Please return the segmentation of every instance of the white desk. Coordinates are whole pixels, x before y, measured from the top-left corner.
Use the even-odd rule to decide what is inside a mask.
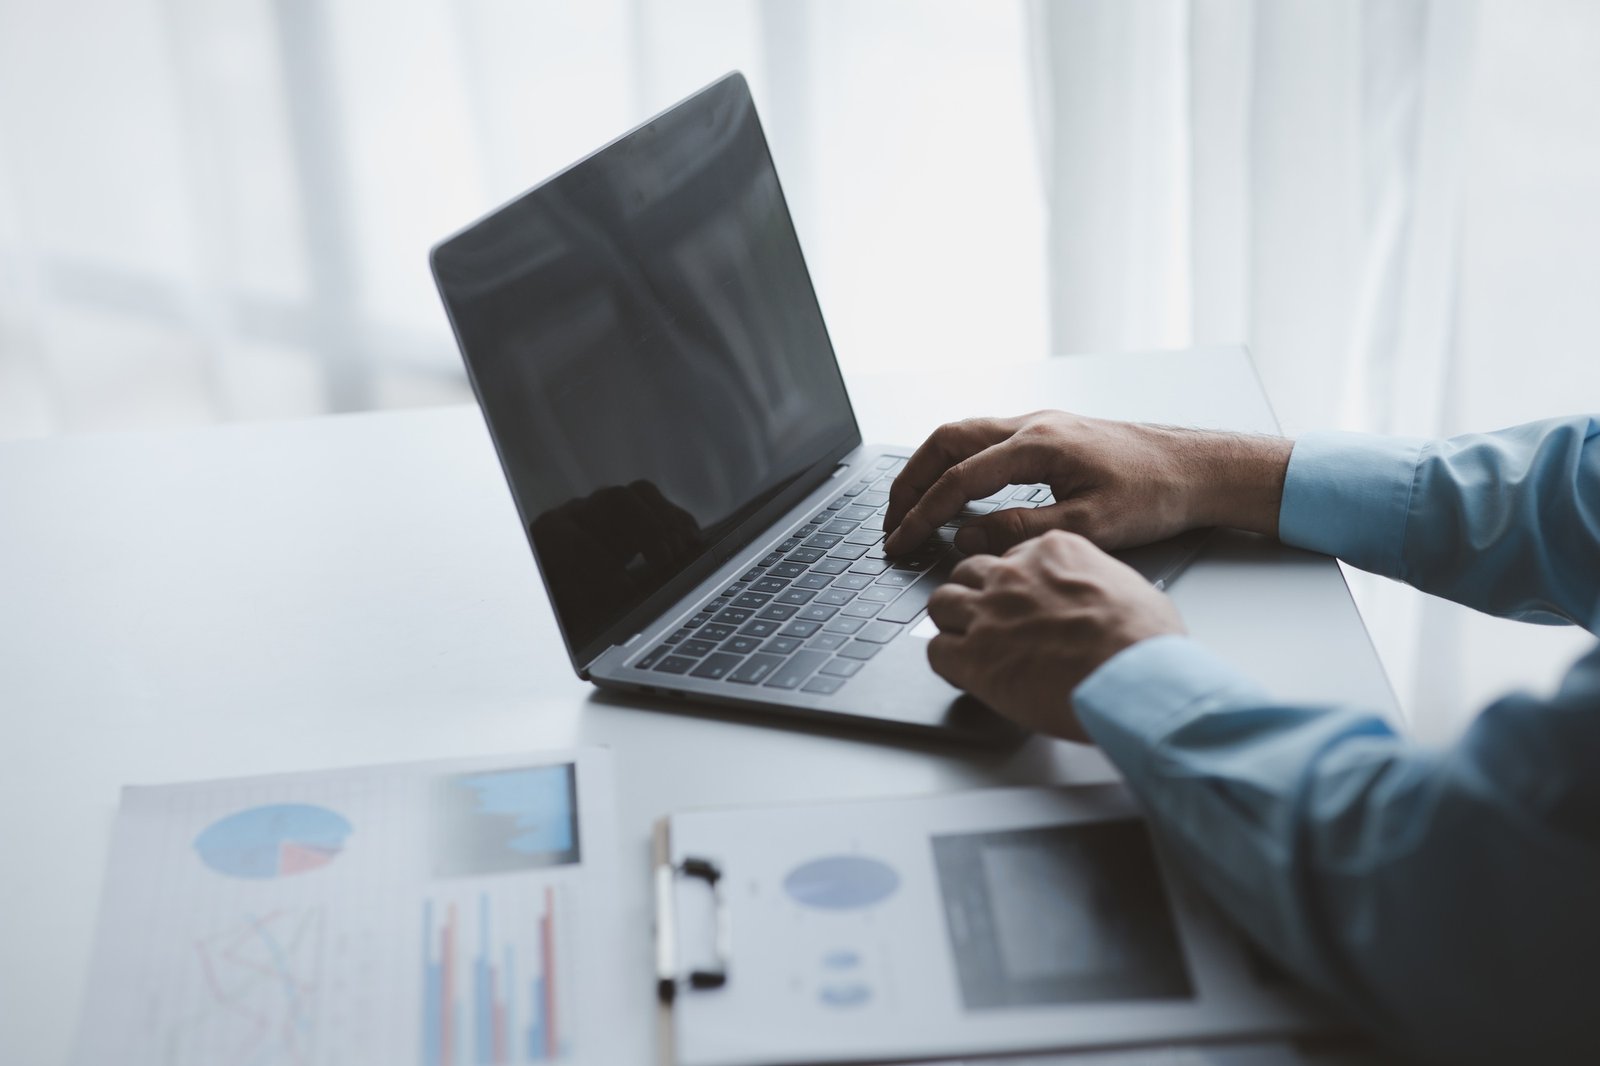
[[[1108,767],[1092,750],[1040,739],[1004,755],[749,723],[734,718],[653,712],[601,695],[572,675],[478,411],[467,407],[161,433],[70,437],[0,446],[0,1048],[0,1063],[50,1066],[67,1058],[85,976],[107,844],[120,786],[598,743],[616,749],[624,840],[639,862],[622,917],[637,939],[638,1016],[621,1020],[637,1041],[636,1063],[652,1061],[647,830],[657,815],[689,805],[850,797],[1104,778]],[[1288,697],[1394,708],[1392,696],[1337,567],[1330,561],[1239,536],[1216,543],[1173,589],[1193,633]],[[983,381],[866,379],[850,383],[867,439],[913,444],[941,420],[1054,406],[1114,417],[1263,431],[1275,425],[1246,356],[1235,350],[1072,359],[983,372]]]

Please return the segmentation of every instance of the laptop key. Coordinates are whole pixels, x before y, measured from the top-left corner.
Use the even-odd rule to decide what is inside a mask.
[[[852,635],[859,631],[866,623],[867,619],[840,615],[826,624],[825,629],[830,632],[848,634]]]
[[[834,651],[846,644],[849,638],[843,634],[822,632],[816,635],[806,643],[806,648],[822,651]]]
[[[778,603],[773,603],[768,605],[758,613],[757,618],[778,621],[785,621],[794,616],[799,609],[795,606]]]
[[[892,564],[892,569],[906,571],[922,572],[930,568],[937,559],[919,555],[917,556],[910,556],[894,560]]]
[[[733,600],[732,605],[737,608],[744,608],[755,609],[765,606],[772,597],[768,594],[752,592],[743,592]]]
[[[867,548],[874,546],[884,538],[885,534],[880,530],[875,530],[869,528],[858,530],[845,538],[845,544],[860,545]]]
[[[673,674],[683,674],[697,665],[697,659],[675,655],[668,655],[655,665],[654,670],[658,672],[663,672]]]
[[[860,670],[864,664],[863,660],[836,657],[820,668],[819,674],[847,677],[852,676]]]
[[[809,564],[816,562],[823,557],[825,553],[823,549],[812,547],[802,547],[789,552],[786,559],[791,562]]]
[[[686,625],[690,627],[699,627],[712,620],[713,615],[709,612],[699,612]]]
[[[779,656],[758,653],[751,656],[727,675],[726,679],[732,682],[748,684],[758,684],[767,678],[784,660]]]
[[[675,644],[694,634],[694,628],[686,626],[677,630],[663,639],[668,644]]]
[[[719,680],[728,675],[741,661],[741,656],[722,652],[718,652],[710,655],[691,672],[691,676],[715,680]]]
[[[826,652],[802,651],[795,654],[765,682],[764,686],[782,689],[795,689],[818,668],[828,657]]]
[[[879,652],[880,645],[859,640],[855,640],[839,650],[838,655],[848,658],[867,661]]]
[[[702,639],[688,639],[679,644],[672,650],[677,654],[695,657],[703,656],[716,649],[716,645],[714,641]]]
[[[905,588],[915,583],[920,575],[914,571],[892,570],[881,575],[878,580],[878,584],[888,586]]]
[[[915,576],[920,579],[878,615],[881,620],[896,623],[906,623],[912,621],[923,611],[932,593],[944,580],[944,574],[939,571]]]
[[[776,596],[776,602],[786,604],[802,606],[810,602],[816,595],[815,591],[803,588],[792,588]]]
[[[842,677],[823,675],[819,674],[806,682],[801,688],[802,692],[817,694],[830,695],[837,691],[844,683],[846,679]]]
[[[764,568],[757,566],[749,570],[741,576],[740,581],[747,583],[756,582],[764,576]]]
[[[835,614],[839,612],[838,608],[824,604],[811,604],[799,610],[797,617],[802,620],[821,622],[825,622],[833,618]],[[847,608],[845,613],[849,613]]]
[[[847,589],[827,589],[816,596],[816,603],[840,606],[849,603],[857,594]]]
[[[876,575],[882,573],[889,568],[889,564],[883,559],[875,559],[868,557],[858,561],[849,568],[851,573]]]
[[[697,635],[703,639],[720,641],[734,634],[736,627],[719,623],[709,623],[698,628]]]
[[[781,553],[775,552],[769,554],[759,561],[758,566],[771,567],[782,562],[784,557]]]
[[[739,635],[761,638],[769,637],[778,630],[778,623],[774,621],[761,619],[753,619],[738,629]]]
[[[753,612],[747,609],[729,607],[718,612],[714,617],[714,621],[724,624],[737,626],[748,620]]]
[[[833,575],[818,573],[808,573],[794,581],[794,587],[805,589],[824,589],[833,581]]]
[[[836,519],[825,524],[822,528],[822,533],[827,534],[845,536],[855,532],[859,523],[842,519]]]
[[[772,567],[769,571],[769,576],[787,579],[798,577],[806,573],[807,563],[800,561],[786,561]]]
[[[761,646],[761,639],[753,636],[735,635],[724,641],[719,647],[720,651],[741,656],[755,651]]]
[[[862,618],[870,618],[878,614],[883,608],[883,604],[863,601],[858,601],[844,607],[841,613],[847,616]]]
[[[835,559],[842,559],[850,561],[854,561],[862,557],[870,549],[866,545],[840,544],[830,551],[829,557]]]
[[[816,633],[821,627],[820,623],[802,620],[792,620],[779,630],[780,635],[807,638]]]
[[[888,499],[888,494],[884,491],[870,491],[862,493],[856,497],[857,502],[863,505],[871,507],[877,507],[886,503]]]
[[[868,623],[857,635],[857,639],[880,644],[888,643],[900,633],[901,629],[899,625],[878,620],[874,620]]]
[[[901,594],[902,590],[896,587],[878,585],[864,590],[860,593],[860,599],[872,602],[887,603],[892,601]]]
[[[762,645],[761,650],[772,654],[787,655],[799,649],[802,643],[802,639],[797,637],[781,636],[775,636]]]
[[[669,645],[664,644],[657,647],[644,656],[632,663],[634,669],[647,670],[653,668],[658,662],[673,650]]]
[[[874,578],[870,575],[850,573],[837,577],[833,583],[833,587],[854,590],[864,589],[872,584]]]
[[[801,545],[802,541],[797,538],[791,537],[780,544],[776,550],[779,552],[787,552]]]
[[[751,584],[751,591],[764,594],[775,594],[783,591],[789,584],[789,580],[779,577],[762,577]]]
[[[873,508],[858,504],[852,503],[841,508],[837,514],[838,518],[846,520],[860,522],[873,515]]]
[[[849,568],[850,564],[848,560],[834,559],[824,559],[815,563],[812,568],[813,572],[835,575],[843,573]]]
[[[812,534],[805,542],[805,546],[813,548],[830,549],[840,543],[843,537],[830,533],[819,533]]]

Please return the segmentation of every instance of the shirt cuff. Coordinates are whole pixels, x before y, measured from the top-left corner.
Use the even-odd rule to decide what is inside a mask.
[[[1279,519],[1279,537],[1284,543],[1337,557],[1359,568],[1391,577],[1400,577],[1402,549],[1416,471],[1427,442],[1419,439],[1392,438],[1358,433],[1331,432],[1308,434],[1295,441],[1286,474]]]
[[[1167,635],[1145,640],[1126,648],[1103,664],[1075,689],[1073,701],[1080,725],[1126,777],[1139,778],[1155,756],[1159,742],[1183,724],[1217,707],[1267,703],[1267,693],[1255,682],[1187,636]]]

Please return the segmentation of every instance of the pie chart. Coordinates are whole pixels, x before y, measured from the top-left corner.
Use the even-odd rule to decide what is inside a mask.
[[[896,871],[883,861],[860,855],[836,855],[814,859],[793,869],[784,880],[784,889],[789,896],[802,905],[827,910],[848,910],[867,907],[885,900],[897,890],[900,878]]]
[[[229,877],[264,880],[303,874],[325,867],[336,859],[353,829],[348,819],[324,807],[301,804],[271,804],[244,809],[212,823],[195,838],[194,847],[201,860],[214,871]]]

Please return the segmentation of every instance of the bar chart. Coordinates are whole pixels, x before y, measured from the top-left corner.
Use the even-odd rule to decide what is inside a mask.
[[[559,1062],[569,1056],[573,1041],[562,1020],[571,1014],[563,966],[569,948],[561,921],[560,892],[549,884],[508,892],[480,891],[474,898],[423,901],[422,909],[421,1066],[517,1066],[528,1063]]]

